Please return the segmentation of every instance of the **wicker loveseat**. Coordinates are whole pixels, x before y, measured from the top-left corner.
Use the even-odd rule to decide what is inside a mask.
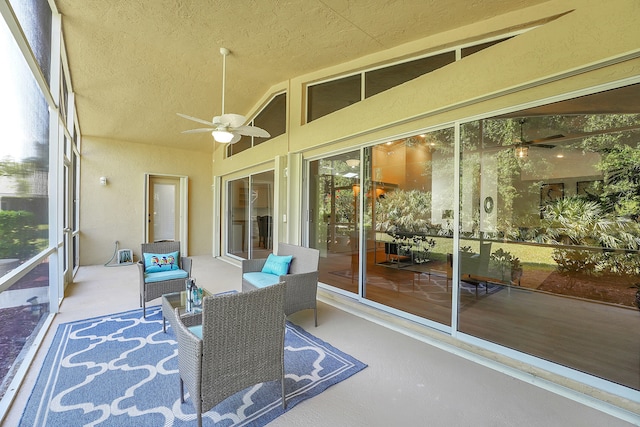
[[[191,258],[180,256],[180,242],[157,242],[155,243],[143,243],[141,246],[142,255],[140,260],[137,264],[139,269],[140,295],[140,305],[143,309],[143,314],[146,318],[146,302],[153,300],[167,293],[176,292],[181,291],[185,289],[185,279],[191,276],[191,270],[192,262]]]
[[[319,252],[317,249],[282,243],[278,243],[277,252],[278,257],[292,257],[287,271],[276,274],[263,271],[268,259],[256,259],[242,260],[242,291],[248,291],[273,285],[280,282],[286,282],[285,314],[288,315],[304,309],[313,309],[315,325],[317,326],[317,305],[316,301],[318,278]]]

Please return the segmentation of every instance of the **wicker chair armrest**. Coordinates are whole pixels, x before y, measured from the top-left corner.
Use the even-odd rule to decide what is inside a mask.
[[[137,264],[139,273],[140,293],[142,295],[144,291],[144,277],[145,267],[143,261],[138,261]]]
[[[188,273],[188,277],[191,277],[192,263],[192,259],[189,257],[181,257],[181,262],[180,266],[182,270],[186,271]]]
[[[315,309],[316,305],[318,277],[318,271],[294,274],[280,276],[280,280],[286,282],[286,291],[285,314],[289,315],[303,309],[311,308]]]
[[[279,276],[281,282],[287,282],[287,287],[292,286],[316,286],[318,282],[318,271],[313,271],[311,272],[294,274],[290,274],[284,275]]]
[[[193,403],[197,410],[201,409],[200,403],[201,401],[202,353],[203,344],[202,340],[193,334],[185,325],[180,318],[179,309],[176,308],[175,314],[176,320],[176,326],[175,331],[178,344],[178,361],[180,377],[182,378]]]
[[[260,272],[266,262],[266,259],[249,259],[247,260],[242,260],[242,274],[249,272]]]

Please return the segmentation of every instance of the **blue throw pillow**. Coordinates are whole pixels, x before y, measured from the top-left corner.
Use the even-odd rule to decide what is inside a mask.
[[[292,256],[277,256],[270,253],[262,269],[262,273],[268,273],[280,276],[288,274]]]
[[[162,271],[179,270],[178,263],[179,252],[175,250],[175,252],[164,254],[144,253],[145,273],[164,272]]]

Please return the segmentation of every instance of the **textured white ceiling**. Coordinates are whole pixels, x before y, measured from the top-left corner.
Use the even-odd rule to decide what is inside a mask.
[[[270,87],[291,78],[501,14],[544,2],[540,0],[289,0],[278,1],[254,0],[216,1],[204,0],[54,0],[63,18],[63,32],[82,135],[134,142],[178,146],[193,150],[211,151],[210,134],[181,134],[191,123],[177,116],[177,112],[207,119],[220,114],[221,104],[222,57],[219,52],[220,47],[227,47],[232,53],[227,59],[227,75],[225,111],[246,115]]]

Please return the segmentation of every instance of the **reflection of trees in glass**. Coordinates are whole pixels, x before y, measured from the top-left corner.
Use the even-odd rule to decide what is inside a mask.
[[[619,216],[637,216],[640,211],[640,151],[637,147],[640,136],[640,114],[595,114],[591,115],[558,115],[527,117],[523,125],[520,118],[490,119],[468,123],[461,127],[463,151],[463,176],[480,176],[479,166],[474,166],[473,151],[481,152],[482,156],[494,155],[498,163],[498,229],[501,236],[519,240],[531,240],[534,236],[531,231],[522,229],[537,227],[531,220],[535,216],[514,217],[514,206],[535,199],[539,184],[544,177],[551,176],[552,166],[543,156],[530,156],[526,159],[517,159],[511,150],[499,149],[520,143],[522,139],[526,141],[553,136],[562,136],[547,142],[552,145],[558,145],[562,148],[597,153],[601,160],[594,166],[603,173],[603,183],[596,183],[586,197],[601,204],[602,211],[606,213],[613,212]],[[519,185],[523,174],[540,177],[540,181],[532,184],[525,193]],[[544,150],[534,145],[530,145],[530,150]],[[462,184],[471,184],[471,180],[463,179]],[[492,154],[492,147],[498,151]],[[467,165],[465,158],[470,160]]]
[[[407,190],[399,189],[387,193],[376,200],[376,230],[390,232],[422,232],[427,231],[431,224],[431,192],[424,192],[416,190]]]
[[[348,189],[344,189],[336,190],[335,195],[335,223],[353,223],[356,221],[355,214],[356,211],[355,206],[355,198],[353,190],[350,186]]]
[[[0,176],[6,176],[12,178],[15,182],[14,194],[25,195],[33,194],[36,190],[34,187],[35,173],[40,171],[44,172],[48,171],[48,157],[44,154],[40,152],[41,156],[33,158],[28,158],[22,161],[16,161],[10,157],[6,157],[0,160]],[[41,149],[38,151],[43,151],[45,147],[40,144],[35,145]]]
[[[0,259],[7,258],[14,258],[22,260],[28,259],[37,253],[36,243],[37,235],[37,227],[34,214],[24,211],[0,211]]]
[[[6,157],[0,161],[0,176],[9,178],[13,185],[11,196],[12,204],[3,203],[4,209],[17,209],[21,210],[0,210],[0,258],[14,258],[25,260],[36,254],[41,246],[46,246],[46,242],[41,238],[41,234],[38,230],[38,220],[46,224],[46,199],[47,185],[46,180],[48,167],[46,154],[41,153],[40,157],[16,161],[10,157]],[[39,151],[44,151],[45,145],[35,144]],[[45,203],[36,203],[42,201]]]
[[[604,205],[596,201],[591,201],[579,196],[575,196],[558,200],[545,208],[539,238],[541,242],[562,245],[562,247],[554,250],[553,256],[561,271],[592,273],[640,274],[640,262],[636,254],[623,252],[616,253],[587,249],[571,249],[571,246],[601,247],[614,249],[637,250],[640,246],[640,228],[637,222],[626,217],[619,216],[615,211],[606,211]]]
[[[338,159],[332,158],[320,160],[318,167],[319,171],[318,184],[318,196],[317,207],[319,220],[325,223],[354,223],[357,221],[356,212],[356,201],[354,193],[353,185],[357,183],[357,177],[345,177],[344,175],[350,172],[355,173],[359,172],[359,169],[348,166],[345,162],[345,157]],[[320,227],[319,232],[319,238],[326,240],[328,237],[326,227]]]
[[[559,245],[553,256],[561,271],[640,275],[640,262],[636,253],[640,246],[640,154],[640,114],[582,114],[527,117],[520,137],[520,118],[491,119],[464,124],[461,128],[463,150],[462,163],[463,177],[461,181],[463,193],[478,194],[481,176],[482,156],[494,156],[497,162],[498,222],[498,237]],[[545,206],[540,219],[528,212],[516,216],[516,206],[536,206],[532,202],[538,198],[540,185],[553,175],[547,155],[531,155],[532,151],[545,149],[530,144],[530,156],[525,159],[517,159],[512,150],[504,148],[518,143],[553,136],[557,137],[546,141],[557,148],[578,152],[599,154],[597,162],[589,165],[602,173],[602,179],[592,183],[580,194],[555,201]],[[521,176],[538,177],[533,182],[525,183]],[[479,200],[474,200],[474,210],[479,209]],[[473,235],[478,235],[476,224]]]
[[[541,240],[547,243],[566,245],[575,245],[596,246],[612,248],[637,249],[640,242],[637,223],[627,218],[619,216],[614,212],[605,212],[602,204],[577,196],[557,200],[553,203],[546,206],[543,213],[545,218],[541,221],[542,231]]]
[[[640,139],[640,114],[610,114],[585,116],[585,131],[593,134],[578,141],[575,145],[586,151],[598,152],[602,158],[596,166],[603,174],[603,182],[600,200],[607,211],[613,211],[622,216],[633,216],[637,217],[640,211],[640,151],[637,146]]]
[[[448,209],[453,209],[453,193],[442,187],[449,183],[452,187],[453,179],[447,180],[445,176],[453,174],[454,132],[453,127],[440,130],[405,138],[394,142],[395,149],[400,151],[404,150],[404,164],[395,166],[405,168],[400,172],[412,174],[411,180],[400,179],[394,183],[404,188],[388,191],[375,200],[375,227],[376,231],[397,232],[424,232],[435,226],[432,222],[432,205],[437,206],[438,212]],[[438,192],[427,191],[434,186],[437,179],[442,180],[437,184]],[[419,166],[421,179],[416,176],[417,170],[413,166]],[[436,218],[437,227],[441,227],[440,218]]]

